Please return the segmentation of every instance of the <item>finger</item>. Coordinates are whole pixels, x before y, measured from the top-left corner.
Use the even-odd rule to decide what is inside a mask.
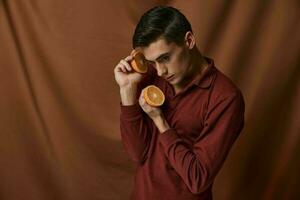
[[[134,56],[130,55],[128,56],[124,59],[126,62],[127,62],[133,59],[133,57]]]
[[[127,73],[126,67],[121,63],[119,63],[117,67],[117,71],[120,72]]]
[[[144,95],[145,91],[145,90],[144,88],[141,92],[140,98],[143,103],[145,103]]]
[[[144,107],[144,103],[143,103],[141,98],[139,98],[139,105],[143,108]]]
[[[120,64],[119,64],[117,65],[116,65],[115,69],[114,67],[114,72],[121,72],[122,70]]]
[[[117,64],[114,69],[114,71],[115,73],[120,71],[119,66]]]
[[[139,98],[139,103],[142,107],[145,103],[145,102],[142,94],[142,92]]]
[[[116,66],[114,70],[114,71],[118,72],[122,71],[122,64],[119,62]]]
[[[126,65],[126,62],[128,66],[128,63],[122,59],[121,59],[118,65],[119,65],[119,66],[123,73],[124,71],[124,73],[128,72]]]
[[[127,62],[124,60],[119,61],[124,65],[127,71],[132,71],[132,69],[128,62]]]
[[[144,99],[139,99],[139,104],[141,107],[143,111],[147,112],[147,104],[142,100]]]
[[[144,96],[145,89],[144,88],[141,92],[139,99],[139,101],[140,105],[144,107],[146,104],[146,102]]]
[[[143,98],[142,97],[139,101],[139,104],[144,108],[146,108],[148,104],[147,104]]]
[[[132,55],[138,50],[133,49],[130,54],[131,55]]]

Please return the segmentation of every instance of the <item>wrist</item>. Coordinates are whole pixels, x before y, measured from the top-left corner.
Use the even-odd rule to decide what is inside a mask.
[[[162,133],[169,129],[170,129],[170,127],[168,123],[164,117],[163,115],[160,115],[152,119],[157,128],[159,129],[160,133]]]
[[[136,92],[137,94],[137,84],[131,84],[124,86],[120,87],[120,94],[122,105],[128,106],[129,105],[133,105],[137,103]]]

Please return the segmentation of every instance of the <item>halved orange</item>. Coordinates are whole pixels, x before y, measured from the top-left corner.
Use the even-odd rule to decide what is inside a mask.
[[[133,61],[132,59],[130,63],[132,67],[136,72],[141,73],[146,73],[148,69],[148,67],[146,63],[145,62],[145,58],[143,54],[141,52],[134,50],[131,54],[133,57]]]
[[[147,103],[152,106],[160,106],[164,103],[165,99],[165,97],[162,91],[157,87],[153,85],[149,85],[151,86],[147,86],[144,91],[144,97]]]

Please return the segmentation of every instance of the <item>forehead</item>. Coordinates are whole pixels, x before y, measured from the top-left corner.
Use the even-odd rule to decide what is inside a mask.
[[[141,51],[144,55],[146,59],[146,60],[153,61],[157,58],[162,54],[169,52],[170,52],[176,48],[177,46],[175,43],[171,42],[172,43],[168,43],[164,40],[166,39],[159,39],[154,42],[152,42],[149,46],[140,48]]]

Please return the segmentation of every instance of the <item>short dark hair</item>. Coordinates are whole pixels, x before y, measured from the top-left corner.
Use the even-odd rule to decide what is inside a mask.
[[[155,41],[160,38],[163,38],[169,43],[173,42],[181,46],[183,43],[186,32],[191,31],[192,33],[192,29],[190,24],[186,17],[177,9],[172,7],[166,6],[158,6],[149,10],[145,13],[142,16],[136,27],[132,40],[133,48],[140,47],[147,47],[151,43]]]

